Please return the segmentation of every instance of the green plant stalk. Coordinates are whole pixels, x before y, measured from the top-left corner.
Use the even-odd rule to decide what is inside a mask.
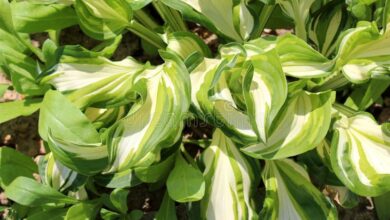
[[[267,23],[276,5],[264,5],[264,6],[261,11],[258,21],[259,25],[257,29],[254,33],[252,33],[251,39],[259,38],[264,30],[265,26]]]
[[[62,30],[52,30],[48,31],[49,38],[58,46],[61,45],[58,43],[60,43],[59,39],[61,31]]]
[[[345,78],[343,74],[339,73],[338,73],[334,75],[333,74],[326,79],[325,80],[323,83],[317,86],[314,86],[310,91],[317,92],[329,90],[335,90],[349,83],[349,81]]]
[[[159,27],[159,24],[152,19],[151,18],[144,10],[140,9],[141,10],[134,11],[134,17],[142,24],[146,27],[151,29],[155,29]]]
[[[339,112],[347,116],[348,117],[350,117],[356,114],[357,112],[351,108],[347,106],[337,103],[335,103],[331,106]]]
[[[129,24],[128,30],[132,32],[148,42],[153,45],[160,49],[164,49],[166,46],[166,44],[159,35],[152,31],[147,28],[140,23],[134,20],[131,20]]]
[[[42,52],[39,48],[34,47],[31,43],[32,42],[29,42],[24,39],[17,34],[16,33],[17,38],[29,49],[35,54],[40,61],[44,62],[46,61]]]
[[[172,9],[167,6],[159,1],[153,1],[152,3],[155,8],[160,15],[163,19],[171,28],[173,32],[180,31],[188,31],[188,29],[180,13],[175,10]]]
[[[295,34],[300,38],[305,41],[307,41],[307,33],[305,27],[305,23],[299,22],[295,22],[296,26],[295,24]]]
[[[182,144],[180,147],[180,151],[182,152],[185,159],[194,167],[198,168],[198,166],[195,161],[194,159],[187,151]],[[180,153],[179,151],[178,153]]]

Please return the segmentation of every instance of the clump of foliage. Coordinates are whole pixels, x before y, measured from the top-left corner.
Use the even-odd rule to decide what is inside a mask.
[[[7,209],[9,219],[140,219],[144,214],[138,210],[128,211],[127,197],[132,188],[140,184],[147,184],[151,190],[162,189],[166,190],[155,219],[177,219],[175,204],[184,203],[190,219],[338,219],[336,205],[320,191],[326,186],[335,186],[339,194],[338,206],[349,207],[356,205],[358,196],[377,197],[390,191],[390,123],[379,124],[365,109],[379,100],[390,84],[390,1],[290,0],[51,0],[0,0],[0,67],[12,83],[12,87],[1,85],[1,92],[12,88],[25,96],[24,100],[0,103],[0,123],[39,111],[39,132],[48,153],[35,162],[30,158],[8,147],[0,147],[0,185],[9,199],[14,202],[11,207],[1,207],[0,211]],[[118,61],[109,60],[121,42],[122,35],[129,31],[140,37],[146,52],[159,54],[163,62],[159,65],[142,63],[131,57]],[[87,49],[77,45],[60,45],[59,37],[62,29],[79,24],[84,34],[101,42],[94,49]],[[216,54],[212,53],[207,45],[187,27],[188,21],[199,24],[216,34],[221,44]],[[182,134],[187,121],[203,121],[214,128],[212,138],[192,138]],[[260,36],[265,28],[293,28],[295,33],[281,36]],[[49,37],[40,48],[32,46],[29,33],[47,32]],[[197,146],[193,155],[186,146]],[[33,177],[39,173],[38,181]]]

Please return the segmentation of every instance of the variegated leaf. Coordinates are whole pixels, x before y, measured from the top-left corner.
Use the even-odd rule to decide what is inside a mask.
[[[240,42],[246,39],[248,39],[254,28],[255,24],[255,19],[249,10],[245,0],[236,1],[230,0],[223,1],[219,0],[162,0],[165,4],[182,12],[183,15],[190,20],[200,23],[212,30],[222,34],[230,39]]]
[[[281,160],[267,161],[262,175],[266,190],[266,196],[262,210],[260,214],[260,219],[271,219],[269,220],[286,219],[298,220],[305,219],[316,219],[331,220],[338,219],[335,206],[312,184],[306,171],[302,167],[291,160],[287,159]]]
[[[195,53],[197,52],[206,57],[209,57],[211,54],[210,50],[206,44],[198,37],[195,34],[187,32],[175,32],[168,35],[168,44],[166,50],[176,54],[182,58],[184,60],[185,60]]]
[[[361,113],[350,117],[343,115],[335,122],[334,127],[335,130],[333,135],[331,153],[331,164],[336,174],[345,185],[354,192],[360,195],[369,196],[378,196],[390,190],[390,133],[388,123],[381,126],[369,115]]]
[[[316,147],[322,140],[325,136],[329,128],[331,120],[331,107],[334,100],[334,93],[330,92],[316,93],[311,93],[304,91],[298,91],[296,94],[289,98],[279,114],[272,124],[267,142],[262,142],[244,147],[241,150],[245,153],[253,157],[263,159],[279,159],[294,156],[303,153]]]
[[[240,74],[247,69],[243,68],[232,68],[235,62],[234,60],[230,62],[226,59],[221,59],[223,60],[205,58],[203,62],[198,65],[191,73],[190,77],[192,86],[192,101],[195,112],[204,120],[223,130],[227,134],[236,140],[243,142],[247,141],[254,142],[257,138],[255,133],[252,129],[249,118],[244,111],[240,110],[236,104],[229,87],[228,86],[228,79],[231,75]]]
[[[107,127],[111,126],[114,123],[119,120],[126,115],[128,109],[124,106],[121,106],[121,107],[106,109],[95,108],[91,107],[87,108],[85,112],[84,113],[88,118],[93,123],[96,128]]]
[[[91,106],[91,105],[104,107],[126,103],[132,98],[129,94],[131,90],[135,76],[144,70],[145,66],[137,62],[132,58],[127,58],[121,61],[111,61],[103,57],[79,57],[63,56],[55,71],[50,75],[45,77],[42,81],[44,83],[46,82],[51,84],[58,90],[66,94],[69,100],[79,107]]]
[[[307,37],[306,24],[308,20],[310,12],[310,9],[315,0],[276,0],[276,1],[280,6],[283,12],[288,16],[294,20],[295,26],[295,32],[298,37],[305,41],[306,41]]]
[[[287,97],[287,82],[277,55],[274,50],[248,58],[253,68],[253,72],[249,71],[245,76],[244,83],[244,95],[246,104],[247,112],[251,121],[253,128],[256,132],[260,140],[267,142],[269,128],[271,127],[272,122],[283,105]]]
[[[75,0],[74,6],[79,19],[79,23],[81,28],[85,33],[93,38],[100,40],[104,40],[116,37],[118,35],[128,26],[130,21],[132,17],[132,10],[129,4],[124,0]]]
[[[61,192],[76,191],[85,183],[87,179],[86,176],[81,175],[74,171],[68,168],[62,164],[57,160],[55,160],[52,153],[42,156],[39,160],[38,165],[42,183],[43,183]]]
[[[277,39],[276,46],[282,64],[283,70],[287,75],[299,78],[315,78],[322,77],[328,75],[333,71],[334,63],[333,61],[329,60],[317,51],[310,47],[306,42],[291,34],[287,34]]]
[[[352,17],[347,12],[346,7],[344,7],[344,2],[338,1],[331,1],[314,14],[310,22],[310,27],[308,33],[310,40],[316,45],[318,49],[324,56],[328,57],[334,53],[337,47],[337,40],[342,31],[352,27],[353,21]]]
[[[257,219],[257,214],[252,203],[253,190],[257,183],[255,175],[259,170],[259,164],[245,157],[239,150],[232,140],[225,136],[221,130],[217,129],[214,133],[212,143],[203,154],[203,160],[205,164],[205,168],[204,175],[206,183],[206,192],[204,197],[201,201],[201,215],[203,219]]]
[[[163,56],[166,62],[160,66],[152,67],[144,71],[137,79],[135,90],[141,97],[140,102],[135,103],[127,116],[119,121],[111,128],[108,140],[109,154],[109,161],[110,165],[106,172],[113,172],[122,171],[131,168],[143,166],[148,166],[155,161],[158,154],[162,147],[166,147],[171,145],[179,138],[178,134],[182,128],[182,122],[188,110],[190,102],[190,84],[187,70],[182,62],[177,57],[164,53]]]
[[[340,42],[339,48],[336,59],[337,60],[336,67],[341,69],[345,77],[353,83],[363,83],[373,77],[390,79],[390,33],[387,29],[387,33],[380,33],[375,24],[361,23],[358,27],[351,29],[345,34]]]
[[[85,175],[91,175],[99,172],[107,166],[107,146],[103,145],[101,141],[100,135],[96,130],[92,124],[80,110],[66,99],[67,98],[57,91],[48,91],[44,98],[40,112],[39,127],[39,134],[44,140],[48,141],[50,149],[57,160],[69,168]]]

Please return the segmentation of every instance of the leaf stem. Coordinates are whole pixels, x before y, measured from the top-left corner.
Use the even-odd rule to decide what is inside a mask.
[[[150,29],[155,29],[159,27],[159,24],[152,19],[144,10],[141,9],[139,10],[134,11],[134,17],[141,23],[146,27]]]
[[[166,46],[166,44],[159,35],[152,31],[147,28],[140,23],[134,20],[131,20],[129,24],[128,30],[129,30],[143,39],[147,41],[151,44],[155,46],[159,49],[164,49]]]
[[[29,49],[30,49],[30,51],[34,53],[40,61],[44,62],[46,61],[42,52],[39,48],[36,48],[36,47],[32,45],[31,41],[32,40],[28,41],[25,39],[21,37],[17,34],[17,38]]]
[[[155,8],[163,19],[169,26],[172,30],[173,32],[182,31],[188,31],[188,29],[181,15],[178,11],[172,9],[160,1],[155,1],[151,2]]]
[[[267,23],[276,5],[264,5],[261,11],[258,21],[259,25],[257,29],[253,34],[252,32],[252,39],[260,37],[262,33],[264,30],[265,26]]]
[[[339,72],[338,72],[331,75],[327,78],[321,84],[314,86],[311,90],[315,92],[317,92],[329,90],[334,90],[339,88],[349,83],[349,81],[345,78],[343,74]]]
[[[336,103],[337,102],[333,103],[332,107],[338,111],[339,112],[343,114],[348,117],[350,117],[356,114],[356,111],[353,109],[349,107],[342,104]]]

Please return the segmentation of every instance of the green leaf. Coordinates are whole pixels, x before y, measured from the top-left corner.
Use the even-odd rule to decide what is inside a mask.
[[[375,101],[377,101],[390,85],[390,81],[386,80],[375,79],[371,79],[367,84],[363,84],[363,85],[355,88],[347,99],[345,103],[345,105],[359,111],[363,111],[370,107]]]
[[[14,37],[14,38],[11,42],[15,43],[24,48],[24,50],[29,50],[33,52],[39,59],[43,61],[43,57],[40,50],[31,44],[29,36],[26,34],[22,35],[17,33],[14,27],[13,21],[10,4],[8,0],[1,0],[0,3],[0,14],[2,15],[0,18],[0,35],[4,35],[4,31],[8,36],[8,40],[10,37]],[[0,37],[0,44],[2,40]]]
[[[156,220],[177,220],[176,210],[175,203],[169,196],[170,195],[166,192],[164,195],[162,203],[155,217]]]
[[[390,3],[389,1],[385,1],[383,11],[383,16],[382,21],[383,23],[382,28],[383,26],[385,33],[388,29],[389,31],[390,25]]]
[[[295,26],[295,32],[298,37],[305,41],[307,40],[307,36],[306,25],[307,22],[310,14],[310,9],[315,0],[276,0],[276,1],[280,6],[283,12],[288,16],[294,20]]]
[[[13,149],[6,147],[0,147],[0,186],[5,189],[13,180],[20,176],[25,177],[33,178],[33,174],[38,172],[37,166],[34,162],[31,157],[26,156],[23,154]]]
[[[14,24],[15,28],[18,32],[31,33],[43,32],[49,30],[59,30],[74,25],[78,23],[77,17],[74,9],[69,6],[62,4],[38,4],[25,1],[20,2],[12,2],[11,7]]]
[[[306,24],[308,20],[310,13],[310,9],[311,5],[316,1],[314,0],[276,0],[276,1],[280,6],[280,7],[285,14],[294,20],[295,26],[295,34],[300,38],[306,42],[307,38]]]
[[[2,29],[10,33],[14,33],[15,32],[14,30],[12,16],[10,5],[8,0],[0,0],[0,14],[2,15],[0,19],[0,29]]]
[[[40,212],[35,213],[31,215],[27,216],[26,220],[40,220],[44,219],[57,220],[63,220],[65,217],[68,210],[68,208],[54,208],[47,210],[43,210]]]
[[[299,91],[292,95],[291,95],[275,120],[270,130],[270,135],[266,143],[262,142],[244,147],[241,150],[250,156],[261,159],[278,159],[285,158],[301,154],[314,148],[323,140],[329,128],[331,120],[331,107],[334,100],[334,92],[312,93],[304,91]]]
[[[8,90],[9,86],[8,84],[0,84],[0,98],[4,96],[5,92]]]
[[[156,161],[156,157],[162,146],[168,147],[173,145],[178,139],[183,126],[182,121],[189,108],[190,96],[190,89],[188,73],[183,63],[176,57],[170,54],[164,53],[163,56],[165,63],[159,66],[149,68],[139,75],[137,84],[134,88],[136,92],[141,98],[132,107],[128,115],[124,118],[120,120],[111,128],[108,136],[109,160],[110,168],[105,172],[115,172],[137,167],[145,167],[150,165]]]
[[[122,41],[122,35],[118,35],[117,37],[104,41],[92,49],[92,51],[94,51],[98,52],[98,54],[107,58],[109,58],[113,56]]]
[[[124,0],[76,0],[74,5],[77,15],[81,29],[89,36],[96,39],[101,40],[105,40],[116,37],[117,35],[121,34],[124,29],[128,26],[130,21],[132,18],[132,10],[129,4]]]
[[[174,169],[171,172],[167,180],[167,191],[170,197],[175,201],[184,203],[185,202],[196,201],[200,200],[204,196],[205,190],[205,182],[202,174],[200,170],[187,163],[179,152],[176,157],[176,161]]]
[[[5,192],[8,198],[22,205],[34,207],[39,206],[51,204],[59,205],[60,204],[73,204],[77,202],[77,200],[66,196],[53,189],[48,186],[43,185],[30,178],[22,177],[17,177],[9,186],[5,188]]]
[[[126,0],[130,5],[133,10],[138,10],[143,8],[148,5],[148,4],[152,2],[152,0]]]
[[[217,129],[214,133],[212,143],[203,153],[202,157],[205,164],[204,176],[206,184],[206,191],[204,196],[200,203],[201,207],[201,213],[202,219],[230,219],[234,217],[234,219],[256,219],[258,216],[251,201],[253,197],[253,193],[259,181],[255,175],[260,170],[257,162],[246,158],[239,150],[232,140],[223,134],[221,130]]]
[[[154,164],[148,167],[139,167],[135,168],[135,174],[142,182],[149,183],[155,183],[161,180],[165,180],[174,166],[175,158],[175,154],[172,154],[166,159],[156,164]]]
[[[184,60],[185,60],[193,54],[197,52],[201,54],[206,57],[210,57],[211,56],[211,52],[207,45],[197,36],[195,34],[188,32],[173,32],[175,33],[170,33],[168,36],[168,44],[166,50],[176,54],[182,58]]]
[[[299,78],[317,78],[329,75],[333,70],[334,62],[329,60],[317,51],[311,47],[304,41],[295,36],[290,34],[286,34],[285,36],[279,37],[276,42],[276,47],[282,64],[283,70],[287,75]]]
[[[113,212],[109,210],[102,208],[100,211],[100,215],[102,219],[107,220],[116,220],[120,219],[121,215],[115,212]]]
[[[134,172],[134,171],[129,169],[121,172],[117,172],[113,174],[98,175],[93,178],[96,180],[96,183],[102,186],[109,188],[120,188],[133,187],[138,185],[142,183],[143,182],[139,179],[138,179]]]
[[[28,99],[24,100],[16,101],[0,103],[0,123],[3,123],[12,119],[16,118],[20,116],[28,116],[32,114],[38,110],[41,106],[41,101],[39,100],[31,100]]]
[[[50,149],[53,153],[54,157],[64,165],[82,174],[87,175],[95,174],[105,168],[107,164],[107,147],[102,145],[100,136],[92,124],[80,110],[71,103],[58,91],[48,91],[45,95],[41,109],[39,121],[39,133],[41,137],[49,142]]]
[[[94,201],[82,202],[74,205],[69,208],[67,214],[66,212],[65,220],[79,220],[92,219],[96,219],[97,214],[98,215],[101,204],[101,202],[96,200]]]
[[[117,188],[112,191],[110,195],[110,200],[112,204],[116,209],[118,211],[123,214],[126,214],[128,210],[127,203],[127,199],[129,192],[129,191],[125,189]]]
[[[135,220],[141,220],[144,215],[143,211],[139,210],[133,210],[126,216],[128,219]]]
[[[248,39],[255,26],[254,21],[254,17],[243,0],[235,1],[229,0],[225,1],[217,0],[162,0],[162,2],[175,9],[180,11],[184,17],[192,21],[199,23],[213,31],[221,34],[221,35],[233,40],[240,42],[246,39]]]
[[[262,174],[264,183],[266,188],[266,196],[262,210],[260,214],[261,219],[316,219],[331,220],[338,219],[337,211],[334,205],[311,183],[308,175],[303,168],[291,160],[286,159],[284,160],[280,160],[266,161],[266,164]]]
[[[388,207],[388,205],[390,201],[390,192],[388,192],[378,197],[375,197],[374,200],[375,209],[379,220],[386,220],[390,218],[390,211]]]
[[[352,191],[359,195],[368,196],[378,196],[387,192],[390,190],[390,185],[388,184],[390,180],[390,171],[389,167],[383,165],[390,162],[390,134],[386,131],[386,124],[381,126],[368,114],[363,113],[348,117],[342,114],[333,126],[335,130],[333,135],[331,153],[331,163],[334,171],[341,181]]]

